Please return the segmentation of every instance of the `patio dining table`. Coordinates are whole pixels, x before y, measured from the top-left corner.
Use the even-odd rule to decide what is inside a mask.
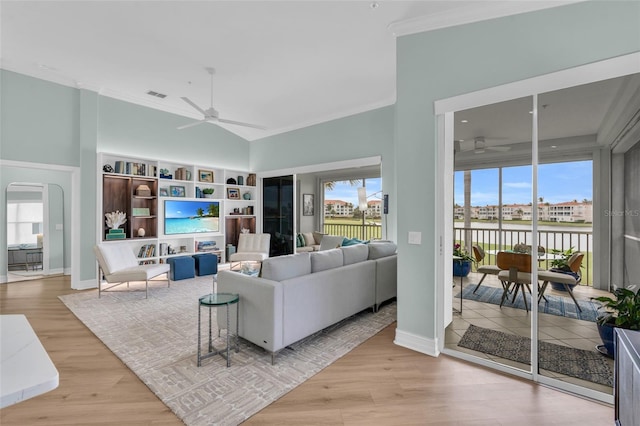
[[[561,259],[565,256],[562,254],[557,254],[545,252],[546,253],[541,253],[539,252],[537,256],[539,262],[540,261],[553,260],[557,259]],[[489,254],[493,255],[497,255],[497,253],[502,251],[511,253],[515,253],[515,252],[508,250],[486,250],[486,253]]]

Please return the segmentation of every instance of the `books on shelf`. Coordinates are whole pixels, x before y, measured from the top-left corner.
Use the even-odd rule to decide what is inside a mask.
[[[154,257],[155,255],[156,249],[156,245],[154,244],[146,244],[142,246],[141,246],[139,251],[138,254],[138,258],[143,258]]]
[[[216,242],[214,241],[195,241],[195,251],[198,252],[217,251],[218,249],[216,246]]]
[[[126,237],[126,233],[125,235],[124,229],[114,228],[116,229],[111,229],[110,228],[106,236],[106,240],[125,239]]]
[[[116,160],[114,164],[114,173],[127,174],[141,176],[156,177],[156,167],[157,166],[140,162],[130,162],[122,160]]]

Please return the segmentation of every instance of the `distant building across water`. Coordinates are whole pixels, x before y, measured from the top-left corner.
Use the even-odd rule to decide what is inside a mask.
[[[592,201],[585,201],[579,202],[575,200],[571,201],[552,204],[546,202],[538,204],[538,220],[543,221],[558,222],[589,223],[593,222]],[[532,216],[532,204],[506,204],[502,206],[502,220],[531,220]],[[488,205],[486,206],[471,206],[471,219],[484,220],[497,220],[499,216],[500,205]],[[456,219],[464,219],[464,206],[455,205],[454,215]]]

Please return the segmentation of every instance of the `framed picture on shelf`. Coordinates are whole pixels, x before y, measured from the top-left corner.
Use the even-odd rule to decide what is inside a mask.
[[[169,196],[169,192],[167,188],[165,187],[161,187],[159,190],[159,195],[162,196]]]
[[[240,198],[240,192],[239,188],[227,188],[227,198],[230,199],[234,199],[239,200]]]
[[[185,197],[185,187],[183,186],[172,186],[174,185],[170,186],[170,193],[172,197]]]
[[[214,181],[214,172],[209,170],[199,170],[199,181],[202,182],[206,182],[213,183]]]
[[[303,194],[303,216],[313,216],[314,214],[314,195],[312,194]]]

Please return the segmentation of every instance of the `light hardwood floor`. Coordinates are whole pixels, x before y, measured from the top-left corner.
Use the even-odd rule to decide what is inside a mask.
[[[248,420],[245,424],[338,425],[512,425],[613,425],[613,407],[583,399],[442,355],[436,359],[393,344],[395,323]],[[57,297],[71,292],[68,279],[56,278],[0,285],[0,312],[4,314],[21,313],[26,315],[60,373],[60,386],[55,390],[0,411],[0,422],[3,426],[16,425],[167,425],[182,424],[161,401],[62,304]]]

